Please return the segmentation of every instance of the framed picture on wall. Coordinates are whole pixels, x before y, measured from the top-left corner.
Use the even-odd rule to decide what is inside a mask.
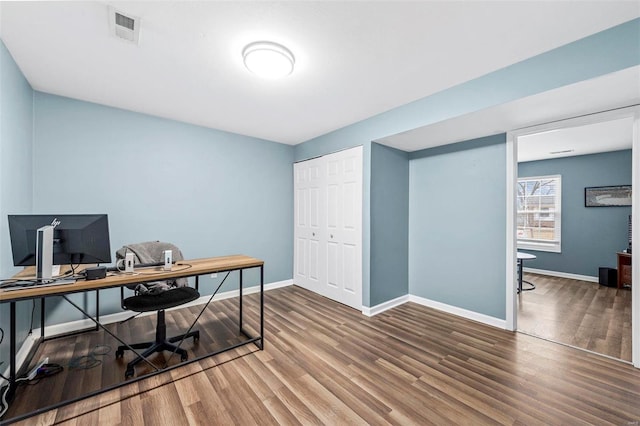
[[[585,207],[600,207],[623,206],[631,206],[632,204],[631,198],[632,190],[632,185],[617,185],[619,186],[585,187]]]

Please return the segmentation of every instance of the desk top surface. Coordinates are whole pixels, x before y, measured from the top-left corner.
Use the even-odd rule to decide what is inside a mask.
[[[0,301],[4,302],[13,300],[70,293],[103,289],[132,284],[176,278],[194,276],[239,269],[263,266],[264,261],[244,255],[231,255],[218,257],[179,261],[175,263],[170,271],[165,271],[162,267],[140,268],[131,273],[109,273],[106,278],[91,281],[79,280],[74,283],[46,286],[35,286],[9,291],[0,289]],[[33,278],[33,275],[29,276],[29,271],[25,270],[15,275],[15,279],[26,279]]]
[[[538,256],[529,253],[521,252],[517,252],[517,259],[525,260],[536,259],[537,257]]]

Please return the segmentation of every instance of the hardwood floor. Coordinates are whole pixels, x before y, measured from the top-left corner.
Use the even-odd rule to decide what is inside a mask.
[[[640,422],[640,371],[627,364],[522,334],[508,332],[463,319],[409,302],[370,318],[354,310],[294,286],[265,292],[266,320],[266,340],[264,352],[251,346],[200,361],[20,422],[25,425],[58,423],[68,425],[252,425],[344,424],[453,425],[546,425],[593,424],[631,425]],[[215,316],[222,321],[222,327],[215,327],[212,317],[198,327],[214,335],[235,329],[227,319],[234,318],[235,304],[228,301],[216,302]],[[23,400],[28,392],[53,393],[52,388],[44,382],[19,389]],[[119,363],[109,354],[92,374],[99,376]],[[256,321],[256,296],[248,296],[244,314],[251,321]],[[87,382],[76,379],[75,386],[86,386]],[[203,336],[199,345],[208,344]]]
[[[630,362],[632,345],[631,340],[631,290],[605,287],[595,283],[535,274],[525,274],[525,280],[535,283],[536,289],[532,291],[526,291],[519,295],[518,314],[518,330],[547,339],[585,349]]]

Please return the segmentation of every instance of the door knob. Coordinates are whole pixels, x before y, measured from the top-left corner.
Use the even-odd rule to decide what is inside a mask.
[[[330,238],[333,238],[333,235],[331,233]]]
[[[314,233],[313,231],[312,236],[315,236],[315,232]]]

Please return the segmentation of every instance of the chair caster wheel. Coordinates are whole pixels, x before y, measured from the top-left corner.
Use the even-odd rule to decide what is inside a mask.
[[[200,340],[199,330],[193,337],[193,341],[196,342]]]
[[[182,356],[181,354],[181,361],[183,361],[183,362],[188,360],[188,356],[187,354],[183,354]]]
[[[135,373],[136,372],[132,369],[127,369],[125,373],[125,379],[129,379],[133,377]]]
[[[116,349],[115,355],[116,359],[121,358],[124,356],[124,350],[122,350],[118,349],[117,351]]]

